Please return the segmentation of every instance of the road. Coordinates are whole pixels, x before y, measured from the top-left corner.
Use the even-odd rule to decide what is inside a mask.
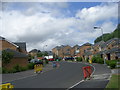
[[[68,88],[75,84],[83,79],[83,75],[82,68],[83,66],[87,66],[85,64],[72,62],[58,62],[60,63],[60,67],[49,71],[44,73],[39,74],[35,76],[33,76],[26,78],[18,80],[13,81],[11,82],[14,86],[16,88]]]

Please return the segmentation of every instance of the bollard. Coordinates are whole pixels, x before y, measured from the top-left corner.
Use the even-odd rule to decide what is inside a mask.
[[[84,67],[82,68],[83,70],[84,79],[89,78],[90,78],[90,76],[92,72],[91,67],[89,66]]]
[[[38,64],[34,65],[34,71],[35,73],[42,72],[43,68],[43,65],[41,64]]]
[[[89,60],[89,63],[92,64],[92,60]]]
[[[6,90],[9,89],[7,90],[14,88],[13,84],[12,86],[11,83],[8,83],[0,85],[0,90]]]
[[[56,62],[53,62],[53,68],[57,67],[57,66]]]

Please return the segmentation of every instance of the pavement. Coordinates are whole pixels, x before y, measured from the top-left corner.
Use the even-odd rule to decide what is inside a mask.
[[[14,73],[6,74],[2,74],[2,83],[6,83],[12,81],[21,79],[33,76],[37,75],[38,74],[34,73],[34,69],[30,70],[29,70],[21,72]],[[47,63],[44,68],[43,66],[43,72],[42,73],[49,71],[53,69],[52,64],[50,61],[48,65]]]
[[[95,70],[93,74],[91,79],[89,80],[83,80],[85,81],[75,86],[74,88],[87,88],[98,89],[99,87],[100,90],[104,90],[104,89],[108,83],[110,79],[112,73],[110,68],[109,70],[109,68],[105,65],[101,64],[97,64],[95,63],[91,65],[96,69],[93,70]]]

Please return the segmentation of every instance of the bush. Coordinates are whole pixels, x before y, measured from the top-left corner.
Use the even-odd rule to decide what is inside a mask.
[[[111,69],[115,68],[116,66],[116,62],[110,62],[109,65]]]
[[[109,66],[110,66],[111,69],[115,68],[117,63],[117,60],[106,60],[106,64]]]
[[[21,68],[18,64],[14,66],[13,69],[14,71],[19,72],[21,71]]]
[[[103,58],[102,58],[99,56],[93,56],[92,59],[93,64],[94,63],[98,63],[103,64],[104,62]]]
[[[2,73],[8,73],[8,70],[7,69],[3,67],[2,69]]]
[[[50,62],[46,59],[45,62],[47,64]]]
[[[27,65],[28,69],[34,69],[34,67],[35,63],[30,63]]]
[[[86,61],[89,62],[89,58],[86,58]]]
[[[80,62],[82,61],[82,57],[76,57],[76,59],[79,63]]]

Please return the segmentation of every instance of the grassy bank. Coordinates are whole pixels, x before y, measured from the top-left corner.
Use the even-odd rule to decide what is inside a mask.
[[[119,88],[120,90],[120,84],[119,86],[120,80],[120,75],[113,74],[107,86],[105,87],[108,88]]]

